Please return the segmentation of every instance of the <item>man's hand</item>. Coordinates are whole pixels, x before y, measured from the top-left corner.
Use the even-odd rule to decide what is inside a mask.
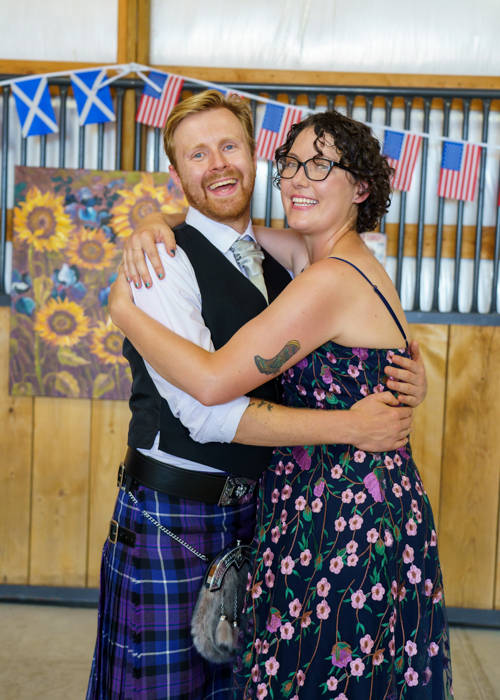
[[[156,213],[145,216],[131,236],[125,241],[122,260],[127,281],[133,281],[136,288],[140,287],[143,280],[147,289],[153,285],[144,257],[147,255],[159,279],[163,279],[165,272],[156,248],[156,243],[164,242],[168,254],[172,257],[175,255],[176,243],[172,228],[185,220],[185,214],[169,214]]]
[[[393,355],[392,362],[400,366],[390,365],[384,368],[384,372],[391,378],[387,381],[387,387],[398,394],[397,398],[400,403],[415,407],[422,403],[427,393],[427,381],[424,364],[420,352],[418,341],[412,341],[410,349],[412,360],[398,355]]]
[[[386,391],[378,394],[373,394],[354,404],[348,412],[356,414],[356,425],[353,438],[350,442],[358,448],[370,452],[381,452],[393,450],[402,447],[407,444],[413,420],[413,409],[405,407],[398,407],[398,401],[391,392]]]

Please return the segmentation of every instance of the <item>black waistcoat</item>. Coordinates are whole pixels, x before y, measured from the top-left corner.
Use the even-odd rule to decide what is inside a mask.
[[[160,432],[159,448],[166,453],[214,467],[237,475],[258,478],[270,459],[273,448],[213,442],[202,444],[196,442],[190,438],[188,429],[172,414],[167,401],[161,398],[146,368],[142,358],[129,341],[124,341],[124,353],[132,368],[133,381],[130,405],[132,416],[129,428],[128,446],[147,449],[152,447],[156,434]],[[224,345],[238,329],[266,308],[266,302],[260,291],[237,269],[197,230],[185,223],[175,228],[176,241],[187,255],[193,267],[201,293],[203,318],[210,331],[215,349]],[[289,273],[267,253],[263,262],[263,269],[270,303],[274,300],[290,281]],[[277,379],[273,379],[251,392],[252,396],[275,402],[279,401],[279,388]]]

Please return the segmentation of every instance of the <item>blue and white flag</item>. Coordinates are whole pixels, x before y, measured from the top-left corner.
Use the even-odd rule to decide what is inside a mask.
[[[58,126],[55,120],[55,115],[51,102],[47,79],[46,77],[41,77],[28,80],[23,80],[12,83],[12,90],[15,100],[18,114],[22,129],[22,137],[58,132]]]
[[[107,73],[105,69],[100,70],[80,72],[71,74],[71,81],[79,115],[79,122],[80,126],[87,124],[102,123],[111,121],[115,121],[115,117],[109,85],[102,87],[102,83],[107,80]]]

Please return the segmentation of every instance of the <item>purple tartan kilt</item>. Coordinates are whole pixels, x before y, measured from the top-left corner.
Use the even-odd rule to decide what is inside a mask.
[[[239,539],[250,543],[255,525],[255,499],[244,505],[224,508],[167,496],[141,486],[134,494],[140,503],[137,507],[124,491],[119,492],[113,517],[122,526],[137,533],[136,547],[106,541],[103,551],[97,640],[86,700],[162,700],[169,698],[192,700],[227,700],[231,682],[231,665],[213,665],[201,658],[194,648],[190,633],[191,617],[207,566],[205,562],[161,531],[142,514],[143,508],[163,525],[212,560],[223,549]]]

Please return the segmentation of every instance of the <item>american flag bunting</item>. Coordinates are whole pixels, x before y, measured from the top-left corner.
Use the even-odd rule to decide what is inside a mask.
[[[302,119],[303,109],[293,108],[272,104],[267,104],[262,125],[257,138],[257,147],[256,151],[257,157],[273,161],[276,148],[284,143],[286,136],[292,125],[298,122]]]
[[[392,186],[396,189],[406,192],[410,190],[413,175],[422,137],[412,134],[389,130],[386,129],[383,148],[383,154],[387,159],[388,163],[395,169],[392,182]]]
[[[184,83],[184,79],[178,76],[158,73],[151,71],[148,76],[149,80],[159,87],[161,91],[155,90],[152,86],[145,84],[143,93],[140,100],[136,118],[137,122],[158,128],[163,128],[171,111],[178,101]]]
[[[449,141],[444,141],[441,168],[438,189],[438,196],[472,202],[475,195],[481,150],[482,146]]]

